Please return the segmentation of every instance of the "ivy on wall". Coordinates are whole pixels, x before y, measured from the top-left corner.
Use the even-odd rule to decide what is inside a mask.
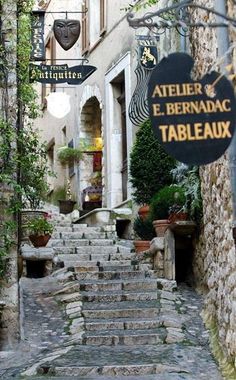
[[[7,258],[12,248],[16,244],[17,214],[26,206],[34,209],[38,208],[42,199],[48,188],[45,178],[50,173],[47,166],[46,145],[40,142],[38,132],[32,127],[32,121],[38,116],[37,95],[32,85],[29,81],[29,63],[31,47],[31,18],[30,14],[34,0],[17,0],[17,8],[12,0],[12,10],[8,3],[6,12],[4,1],[0,0],[1,21],[0,26],[0,72],[0,92],[2,100],[0,107],[0,223],[0,278],[3,277]],[[7,28],[7,39],[2,36],[5,36],[3,28]]]

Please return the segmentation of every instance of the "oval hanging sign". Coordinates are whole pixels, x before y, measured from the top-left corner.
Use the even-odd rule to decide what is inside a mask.
[[[236,101],[233,87],[229,80],[224,76],[216,72],[212,72],[206,75],[200,80],[194,81],[191,77],[191,72],[194,62],[191,56],[184,53],[173,53],[159,63],[153,71],[149,81],[148,90],[148,99],[150,116],[155,135],[169,155],[174,157],[179,161],[188,164],[192,164],[201,165],[210,163],[218,159],[226,150],[230,144],[235,130],[236,114]]]

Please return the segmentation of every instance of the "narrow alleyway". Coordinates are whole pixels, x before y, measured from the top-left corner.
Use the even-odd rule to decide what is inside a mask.
[[[72,226],[67,223],[58,227],[52,244],[59,258],[65,262],[66,267],[58,270],[51,275],[43,278],[21,278],[22,315],[22,341],[16,351],[0,353],[0,378],[5,379],[59,379],[63,380],[71,378],[92,380],[97,379],[105,380],[115,379],[178,380],[182,379],[195,380],[222,380],[209,348],[208,334],[204,328],[200,315],[202,300],[193,289],[183,284],[176,289],[176,282],[159,279],[148,263],[138,263],[129,247],[121,245],[115,238],[115,232],[111,229],[106,231],[101,227]]]

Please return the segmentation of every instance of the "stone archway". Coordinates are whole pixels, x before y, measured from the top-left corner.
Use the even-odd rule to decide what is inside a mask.
[[[102,206],[102,155],[103,147],[102,132],[101,109],[100,104],[96,96],[91,96],[84,104],[81,111],[79,140],[83,151],[83,158],[80,163],[79,174],[79,178],[82,210],[91,210]]]

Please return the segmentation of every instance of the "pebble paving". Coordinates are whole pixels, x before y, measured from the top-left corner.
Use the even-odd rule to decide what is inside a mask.
[[[125,365],[134,366],[136,372],[139,365],[145,367],[146,374],[137,371],[137,375],[128,373],[125,377],[119,375],[119,371],[114,370],[115,378],[129,380],[137,379],[142,380],[178,380],[182,379],[191,380],[221,380],[222,378],[210,351],[208,334],[204,327],[200,314],[203,299],[191,288],[182,284],[174,294],[177,311],[169,307],[171,303],[171,293],[162,291],[160,316],[166,321],[167,330],[174,332],[179,329],[180,321],[184,326],[185,340],[177,344],[173,338],[173,343],[130,347],[126,346],[114,346],[110,347],[98,346],[70,345],[69,337],[66,332],[68,324],[63,310],[58,303],[50,294],[62,286],[55,278],[48,277],[41,279],[21,278],[21,286],[23,295],[24,315],[23,333],[24,339],[15,350],[3,354],[0,362],[0,379],[25,379],[30,377],[20,376],[24,370],[46,358],[60,349],[68,347],[69,351],[52,360],[46,361],[42,367],[50,369],[44,376],[30,376],[31,379],[40,380],[46,379],[63,380],[68,379],[68,367],[72,369],[71,375],[74,379],[101,380],[110,380],[114,378],[105,372],[107,368],[116,367],[121,367]],[[95,366],[94,375],[84,377],[75,373],[78,365],[82,367]],[[59,373],[50,372],[52,367],[58,369]],[[67,369],[65,377],[62,375],[65,368]],[[150,372],[147,366],[152,365]]]

